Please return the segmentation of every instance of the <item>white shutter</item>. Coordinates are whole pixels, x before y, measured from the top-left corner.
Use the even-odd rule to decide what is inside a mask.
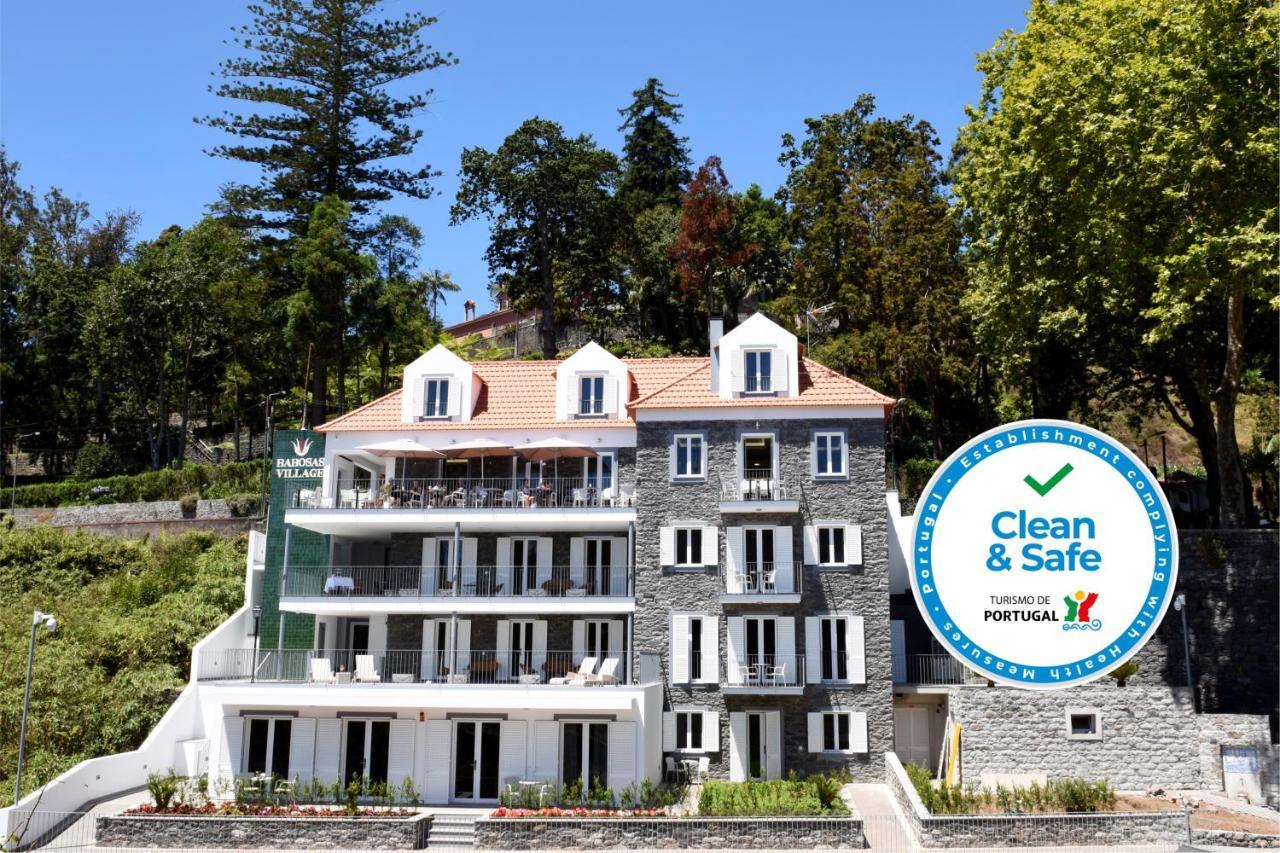
[[[660,566],[675,566],[675,528],[670,526],[660,527]]]
[[[536,674],[541,675],[545,673],[545,665],[547,658],[547,638],[548,624],[546,620],[538,620],[533,623],[533,666]]]
[[[768,711],[764,713],[766,734],[766,745],[765,768],[767,779],[782,779],[782,764],[780,711]]]
[[[448,380],[448,402],[447,413],[450,418],[455,418],[460,415],[462,403],[461,399],[461,383],[454,379]]]
[[[701,564],[705,566],[719,566],[719,528],[715,526],[707,526],[702,528],[701,555]]]
[[[497,537],[496,542],[496,550],[495,559],[496,569],[495,592],[499,595],[511,595],[514,590],[513,582],[512,551],[512,539],[508,537]]]
[[[618,408],[618,382],[616,378],[610,375],[606,375],[603,380],[603,411],[607,417],[616,417]]]
[[[790,593],[795,591],[794,579],[792,527],[788,526],[774,527],[774,554],[775,586],[776,591],[780,593]]]
[[[668,463],[668,468],[669,480],[673,481],[676,479],[678,470],[677,457],[679,451],[677,442],[673,435],[669,446]]]
[[[707,475],[708,449],[708,442],[705,435],[702,435],[699,442],[701,458],[700,476],[705,478]]]
[[[326,718],[317,720],[316,726],[315,741],[314,778],[321,783],[331,784],[339,780],[341,753],[341,732],[342,720],[335,718]]]
[[[855,566],[863,565],[862,534],[861,525],[845,525],[845,560],[848,565]]]
[[[742,656],[746,650],[744,617],[732,616],[728,618],[726,665],[728,669],[727,674],[727,683],[734,685],[742,683],[741,676]]]
[[[523,721],[502,721],[500,725],[499,768],[499,777],[500,791],[510,782],[516,782],[526,778],[526,762],[527,724]]]
[[[422,553],[420,577],[420,589],[424,595],[433,595],[439,592],[436,587],[436,569],[437,541],[435,537],[422,537]]]
[[[627,537],[613,537],[611,546],[610,587],[611,595],[616,596],[629,594],[627,572],[628,562]]]
[[[625,665],[626,661],[625,650],[624,624],[622,620],[609,620],[608,625],[609,640],[607,656],[618,660],[619,664],[614,673],[620,682],[624,681],[625,675]]]
[[[740,348],[735,348],[732,352],[732,388],[733,392],[739,393],[743,392],[745,385],[745,356],[744,351]]]
[[[223,730],[222,747],[219,754],[218,767],[218,776],[224,779],[233,780],[240,770],[243,747],[245,720],[238,715],[225,715],[223,721]]]
[[[851,683],[860,684],[866,684],[865,665],[865,651],[864,620],[863,616],[849,616],[848,621],[848,638],[847,653],[849,678]]]
[[[703,619],[703,626],[701,638],[702,676],[702,683],[715,684],[719,683],[719,617],[707,615]]]
[[[803,561],[804,565],[816,566],[818,563],[819,552],[817,526],[812,525],[806,525],[803,529]]]
[[[456,665],[451,667],[451,672],[459,674],[468,674],[471,660],[470,633],[470,620],[458,620],[454,653],[453,657]]]
[[[636,756],[637,724],[631,721],[608,722],[607,780],[605,784],[615,792],[619,792],[625,787],[634,783],[637,775]]]
[[[544,589],[544,584],[552,578],[553,545],[553,539],[549,537],[539,537],[537,541],[537,555],[536,578],[538,589]]]
[[[703,725],[703,751],[710,752],[720,752],[721,746],[719,722],[719,711],[702,711]]]
[[[422,624],[422,634],[420,672],[420,679],[434,681],[438,672],[438,654],[440,650],[436,648],[436,621],[432,619],[423,619]]]
[[[816,478],[818,475],[818,438],[816,433],[811,433],[810,437],[809,456],[809,473],[811,478]]]
[[[424,396],[425,384],[425,379],[421,378],[417,378],[407,383],[410,389],[411,399],[409,411],[411,419],[415,420],[419,420],[423,418],[425,413]]]
[[[779,662],[783,667],[785,675],[784,681],[789,684],[794,682],[797,674],[797,664],[795,652],[795,626],[793,617],[781,617],[776,620],[776,639]]]
[[[288,778],[309,781],[314,776],[314,766],[316,723],[316,718],[301,717],[293,719],[291,724]]]
[[[730,750],[729,763],[730,781],[745,781],[748,777],[747,750],[748,743],[747,730],[747,714],[742,712],[729,712]]]
[[[390,722],[388,763],[387,768],[387,787],[402,785],[405,779],[412,779],[415,752],[414,746],[416,722],[412,720],[403,720],[397,719]]]
[[[805,642],[806,682],[810,684],[816,684],[821,682],[821,619],[817,617],[805,617]]]
[[[499,681],[506,679],[509,675],[514,676],[515,674],[511,669],[510,653],[511,647],[511,620],[499,619],[496,623],[496,645],[497,677]]]
[[[676,750],[677,746],[676,741],[676,712],[664,712],[662,723],[662,749],[667,752]]]
[[[674,613],[671,617],[670,640],[670,676],[672,684],[686,684],[689,680],[689,616]]]
[[[476,594],[478,537],[464,537],[461,541],[461,572],[463,588],[460,592],[464,594]]]
[[[575,668],[579,666],[586,653],[585,630],[585,622],[582,620],[574,620],[572,624],[572,652],[573,664]]]
[[[865,712],[850,712],[850,748],[853,753],[868,753],[867,716]]]
[[[585,551],[585,537],[572,537],[570,541],[570,578],[574,586],[580,588],[584,586]]]
[[[813,753],[822,752],[824,747],[823,713],[809,712],[807,716],[808,746],[808,752]]]
[[[789,378],[788,353],[780,349],[773,349],[772,354],[772,383],[771,387],[773,391],[784,392],[788,390]]]
[[[433,719],[426,722],[425,746],[426,754],[426,773],[423,796],[424,802],[434,804],[446,804],[449,799],[449,784],[451,761],[452,733],[452,722],[448,720]]]
[[[531,744],[533,758],[532,767],[533,780],[555,783],[559,776],[558,767],[560,724],[554,721],[534,721],[533,726],[533,733]]]
[[[743,527],[726,527],[726,573],[727,589],[730,594],[740,593],[744,590],[742,580],[745,564],[745,533]]]

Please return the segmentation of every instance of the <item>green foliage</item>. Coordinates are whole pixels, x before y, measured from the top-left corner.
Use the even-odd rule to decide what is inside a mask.
[[[124,473],[123,464],[115,448],[105,444],[89,443],[80,448],[76,453],[75,460],[71,474],[71,480],[86,481],[114,476]]]
[[[1043,786],[1036,783],[1026,786],[983,788],[974,785],[966,786],[935,784],[929,768],[913,764],[903,766],[907,775],[926,808],[933,814],[1026,813],[1095,813],[1115,810],[1116,794],[1107,781],[1091,782],[1076,778],[1049,780]]]
[[[179,497],[178,501],[180,508],[184,514],[190,515],[196,512],[200,496],[198,493],[188,493]]]
[[[183,777],[178,776],[171,767],[165,774],[149,773],[147,776],[146,787],[155,805],[158,810],[167,810],[179,792]]]
[[[793,771],[786,780],[734,782],[711,780],[704,782],[699,800],[699,815],[704,817],[725,816],[847,816],[850,812],[838,794],[842,783],[839,779],[816,774],[800,779]]]
[[[38,609],[57,615],[60,630],[37,638],[24,784],[28,792],[84,758],[137,748],[186,683],[192,646],[242,603],[245,541],[202,532],[151,541],[124,540],[43,527],[0,532],[0,597],[7,605],[0,613],[0,659],[13,663],[0,669],[0,798],[12,796],[12,771],[15,765],[27,646],[31,611]]]
[[[245,517],[255,514],[260,510],[261,494],[257,492],[243,492],[227,496],[226,501],[229,510],[234,517]]]
[[[1124,663],[1107,673],[1109,677],[1114,679],[1119,685],[1123,686],[1128,679],[1137,674],[1140,668],[1138,663],[1131,660]]]
[[[256,461],[216,465],[187,465],[178,469],[168,469],[87,481],[72,480],[21,486],[16,491],[16,505],[22,507],[50,507],[102,503],[178,500],[185,494],[197,493],[209,499],[225,498],[260,488],[263,463]]]

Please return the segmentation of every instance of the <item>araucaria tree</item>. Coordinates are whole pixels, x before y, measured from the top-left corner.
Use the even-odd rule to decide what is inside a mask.
[[[557,123],[535,118],[527,120],[493,152],[478,147],[463,150],[460,186],[452,212],[453,224],[483,216],[491,222],[490,244],[486,256],[493,280],[519,307],[541,307],[540,342],[544,358],[557,356],[557,321],[571,310],[581,319],[618,309],[618,294],[611,250],[618,219],[613,191],[621,174],[616,156],[598,147],[587,134],[567,138]]]
[[[1171,3],[1160,0],[1038,2],[1033,4],[1025,31],[1004,36],[981,59],[982,97],[959,136],[955,186],[967,220],[972,266],[971,305],[983,339],[1013,382],[1031,388],[1036,414],[1086,413],[1091,404],[1119,401],[1143,408],[1162,407],[1196,439],[1207,475],[1211,502],[1223,527],[1248,524],[1251,498],[1236,437],[1237,398],[1251,377],[1274,395],[1276,341],[1277,155],[1276,102],[1277,7],[1259,0]]]
[[[708,314],[721,315],[725,291],[731,287],[729,280],[746,262],[758,247],[743,242],[737,226],[737,199],[733,194],[718,157],[712,156],[700,167],[683,195],[679,233],[671,252],[679,278],[681,291],[686,300],[702,304]]]
[[[222,82],[213,92],[251,106],[267,105],[261,113],[228,112],[199,120],[244,141],[214,147],[210,154],[259,165],[264,173],[259,183],[223,186],[221,209],[248,225],[304,234],[311,211],[322,198],[332,195],[349,205],[357,221],[376,203],[400,193],[417,198],[430,197],[432,170],[428,165],[407,169],[385,165],[386,159],[411,156],[423,133],[410,122],[428,103],[430,88],[404,94],[403,81],[457,60],[424,44],[422,32],[436,20],[415,10],[395,19],[378,17],[385,0],[263,0],[248,7],[254,22],[236,29],[233,43],[246,54],[220,63]]]

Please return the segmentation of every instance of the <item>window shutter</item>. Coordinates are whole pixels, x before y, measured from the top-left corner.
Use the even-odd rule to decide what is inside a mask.
[[[341,730],[342,720],[335,718],[317,720],[315,742],[314,779],[327,784],[331,784],[339,780]],[[447,743],[444,761],[448,762]]]
[[[727,588],[730,593],[742,593],[742,577],[744,570],[745,535],[743,527],[726,527],[726,560]]]
[[[732,353],[732,390],[736,393],[743,393],[745,386],[745,358],[744,351],[740,348],[735,348]]]
[[[497,677],[500,681],[516,674],[511,669],[510,651],[511,647],[511,630],[512,624],[510,620],[500,619],[496,621],[496,643]]]
[[[436,582],[436,558],[437,550],[435,537],[422,537],[422,555],[420,575],[420,589],[424,595],[434,595],[438,593]]]
[[[702,543],[701,563],[705,566],[718,566],[720,558],[719,553],[719,528],[714,526],[702,527]]]
[[[620,664],[614,672],[620,683],[625,680],[625,641],[623,629],[623,620],[610,620],[608,624],[609,628],[609,642],[605,657],[615,658]]]
[[[703,627],[701,639],[702,675],[702,683],[715,684],[719,683],[719,617],[707,615],[703,619]]]
[[[730,738],[730,781],[744,781],[748,778],[747,757],[747,729],[746,712],[729,712]]]
[[[812,753],[822,752],[824,745],[823,714],[816,712],[808,712],[807,717],[808,751]]]
[[[537,541],[537,557],[536,580],[539,589],[544,589],[543,585],[550,580],[552,575],[551,571],[553,556],[553,539],[549,537],[539,537]]]
[[[618,400],[618,383],[616,378],[610,375],[606,375],[603,380],[603,411],[606,416],[612,418],[617,416]]]
[[[422,624],[422,633],[420,671],[420,678],[425,681],[430,680],[434,681],[438,672],[437,659],[437,651],[435,643],[435,619],[423,619]]]
[[[803,563],[806,565],[816,566],[818,563],[819,549],[818,544],[818,534],[817,527],[813,525],[806,525],[803,529]]]
[[[675,565],[675,528],[670,526],[665,526],[660,528],[660,566],[671,566]]]
[[[462,577],[464,585],[464,592],[469,592],[474,595],[478,591],[476,587],[477,581],[477,561],[478,537],[463,537],[462,542],[461,555]]]
[[[781,617],[776,620],[776,638],[779,662],[784,668],[786,683],[793,683],[797,675],[797,663],[795,651],[795,626],[793,617]]]
[[[571,631],[573,664],[575,668],[579,666],[586,653],[585,626],[585,622],[579,619],[573,621]]]
[[[526,778],[527,723],[523,721],[502,721],[500,725],[499,748],[499,783],[504,784],[509,780],[520,780]]]
[[[739,616],[728,617],[726,666],[728,667],[727,680],[729,684],[741,684],[741,674],[742,653],[746,650],[745,635],[745,625],[744,618]]]
[[[810,684],[816,684],[821,682],[821,618],[811,616],[805,618],[805,648],[806,670],[806,682]]]
[[[387,787],[402,785],[405,779],[412,779],[414,767],[416,721],[398,719],[390,721],[389,730],[387,777]]]
[[[636,775],[636,756],[637,724],[631,721],[608,722],[607,777],[605,784],[615,792],[619,792],[624,788],[634,783]]]
[[[629,593],[627,572],[628,562],[627,537],[613,537],[611,546],[610,585],[611,594],[615,596],[625,595]]]
[[[245,722],[244,718],[237,715],[225,715],[223,722],[223,741],[218,763],[218,775],[222,778],[230,780],[234,778],[240,771],[242,757]]]
[[[701,464],[699,476],[703,477],[707,477],[708,451],[708,442],[705,434],[701,436],[699,443]]]
[[[409,409],[411,420],[419,420],[423,418],[425,414],[424,392],[426,379],[418,378],[409,383],[411,398]]]
[[[310,780],[314,775],[314,762],[316,723],[316,718],[299,717],[293,720],[291,726],[288,774],[290,779]]]
[[[766,749],[765,763],[766,775],[767,779],[781,779],[781,736],[780,711],[765,711]]]
[[[815,479],[818,475],[818,440],[817,433],[811,433],[809,460],[810,477]]]
[[[544,666],[547,660],[548,624],[546,620],[538,620],[533,623],[533,666],[536,673],[540,675],[545,672]]]
[[[774,555],[775,587],[778,592],[790,593],[795,591],[794,578],[792,528],[788,526],[774,527]]]
[[[533,752],[533,775],[535,779],[554,784],[558,778],[558,767],[560,724],[554,721],[534,721],[533,726],[532,748]]]
[[[845,525],[845,560],[848,565],[855,566],[863,566],[862,538],[862,530],[860,525]]]
[[[584,587],[585,553],[585,537],[572,537],[570,541],[570,579],[575,587]]]
[[[494,592],[510,594],[513,590],[512,541],[511,537],[498,537],[496,541],[496,553],[495,557],[496,569],[496,576],[495,585],[501,589],[495,588]]]
[[[676,438],[673,435],[669,448],[669,480],[674,481],[677,477],[678,465],[677,460],[679,449]]]
[[[671,668],[671,684],[686,684],[689,680],[689,616],[674,613],[671,618],[670,654]]]
[[[772,352],[772,390],[778,392],[784,392],[788,390],[789,379],[788,356],[787,352],[775,348]]]
[[[449,783],[451,759],[452,722],[448,720],[434,719],[426,722],[426,774],[423,799],[427,803],[443,804],[449,801]]]
[[[454,654],[455,665],[451,667],[451,673],[467,674],[471,663],[470,629],[471,627],[470,620],[458,620]]]
[[[849,678],[852,683],[866,684],[865,667],[865,653],[864,620],[863,616],[849,616],[848,621],[848,664]]]
[[[676,750],[676,716],[675,712],[663,712],[662,731],[662,749],[667,752]]]
[[[850,748],[853,753],[868,753],[867,716],[865,712],[850,712]]]
[[[703,725],[703,751],[710,752],[720,752],[721,748],[719,721],[719,711],[702,711]]]

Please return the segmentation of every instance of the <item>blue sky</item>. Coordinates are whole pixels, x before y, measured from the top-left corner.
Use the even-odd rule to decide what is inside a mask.
[[[390,0],[389,11],[418,8],[441,19],[428,32],[428,42],[459,57],[460,65],[425,74],[424,85],[435,90],[432,107],[417,120],[426,134],[414,159],[441,170],[434,199],[396,199],[384,209],[411,217],[425,232],[422,267],[448,270],[465,289],[444,309],[447,322],[461,319],[463,298],[474,297],[485,311],[487,223],[448,226],[461,150],[469,146],[495,147],[524,119],[536,115],[560,122],[570,133],[587,132],[615,152],[622,146],[617,111],[648,76],[658,76],[685,106],[683,126],[696,162],[716,153],[736,189],[756,182],[772,193],[784,175],[776,161],[782,132],[801,133],[804,117],[843,110],[862,92],[874,94],[883,115],[910,113],[931,122],[948,148],[979,88],[974,56],[992,45],[1003,29],[1022,29],[1028,0],[830,3],[674,2],[427,2]],[[223,136],[191,121],[225,106],[207,91],[233,25],[249,20],[240,0],[116,0],[43,0],[0,5],[0,139],[22,166],[22,181],[40,191],[55,185],[99,213],[130,208],[142,215],[140,237],[151,237],[170,224],[189,225],[199,217],[224,181],[253,179],[253,169],[203,154]]]

